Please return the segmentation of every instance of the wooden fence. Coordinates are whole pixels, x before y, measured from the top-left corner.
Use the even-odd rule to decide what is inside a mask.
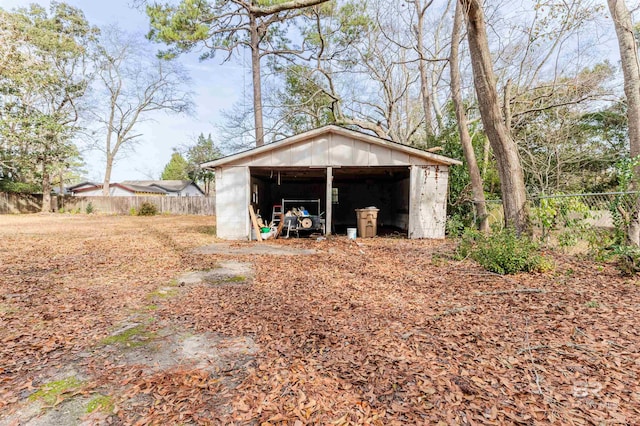
[[[215,215],[215,197],[174,197],[164,196],[98,197],[52,196],[51,203],[51,211],[77,212],[84,213],[90,210],[97,213],[114,214],[130,214],[133,210],[138,211],[142,203],[147,202],[154,204],[157,208],[159,213],[164,214],[189,215]],[[42,195],[0,193],[0,214],[25,213],[34,213],[41,211]]]
[[[30,194],[8,193],[4,193],[0,192],[0,214],[36,213],[41,211],[42,201],[42,194]]]

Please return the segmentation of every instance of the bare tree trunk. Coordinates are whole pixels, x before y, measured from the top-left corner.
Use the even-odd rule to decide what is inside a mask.
[[[608,4],[618,39],[621,61],[624,79],[624,87],[627,103],[628,130],[630,143],[630,156],[635,159],[640,153],[640,62],[638,56],[638,48],[636,44],[631,17],[624,0],[608,0]],[[627,234],[630,243],[640,246],[640,199],[631,217]],[[632,187],[635,191],[639,188],[640,167],[635,168],[635,176]]]
[[[505,216],[505,225],[514,227],[518,233],[528,233],[530,228],[523,172],[519,158],[516,144],[511,137],[501,115],[492,61],[489,49],[484,16],[480,0],[459,0],[466,15],[467,25],[467,37],[471,56],[475,87],[484,129],[488,137],[496,159],[501,185],[501,191]]]
[[[103,196],[110,196],[110,179],[112,171],[113,165],[113,161],[114,159],[110,152],[107,152],[106,161],[105,174],[103,182]]]
[[[115,117],[115,112],[117,108],[117,97],[120,91],[120,87],[122,84],[122,80],[120,79],[117,91],[118,92],[112,95],[110,105],[110,112],[106,128],[107,132],[106,139],[106,161],[105,174],[103,182],[102,195],[105,196],[110,196],[110,178],[112,170],[114,158],[112,148],[112,141]]]
[[[250,24],[250,38],[251,50],[252,72],[253,99],[254,111],[254,120],[255,128],[256,146],[262,146],[264,143],[264,133],[261,88],[261,78],[260,55],[259,47],[260,39],[259,30],[257,20],[254,14],[249,14]]]
[[[483,143],[483,154],[482,171],[481,175],[483,180],[485,180],[487,175],[489,162],[490,152],[490,144],[488,139],[485,135]]]
[[[60,195],[64,195],[64,170],[60,170],[59,173],[59,193]]]
[[[433,133],[431,110],[431,102],[430,87],[427,75],[426,62],[424,55],[424,21],[425,13],[431,2],[429,2],[424,8],[419,0],[414,0],[414,4],[417,16],[416,32],[417,42],[417,47],[419,58],[418,65],[420,77],[420,88],[425,124],[425,133],[428,142]]]
[[[47,213],[51,211],[51,184],[50,173],[48,169],[48,165],[46,160],[43,160],[42,167],[42,200],[41,213]]]
[[[461,80],[459,68],[459,47],[461,36],[462,18],[463,20],[462,12],[459,4],[456,4],[455,15],[451,40],[451,48],[449,60],[451,83],[452,100],[454,105],[460,138],[464,155],[469,171],[473,197],[474,206],[478,220],[478,229],[486,234],[489,230],[488,217],[482,179],[467,125],[467,118],[463,103],[461,92]]]
[[[512,80],[508,79],[504,89],[503,102],[503,108],[505,121],[505,125],[508,131],[511,132],[512,117],[511,106],[510,102],[512,85]]]

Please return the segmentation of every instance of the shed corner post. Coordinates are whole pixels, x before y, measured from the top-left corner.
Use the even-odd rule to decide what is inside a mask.
[[[245,170],[244,176],[245,180],[245,202],[244,213],[245,221],[244,219],[245,227],[245,234],[247,239],[251,242],[251,232],[252,226],[251,219],[248,207],[251,203],[251,171],[249,166],[244,166]]]
[[[328,166],[326,170],[326,184],[325,217],[325,235],[331,235],[332,223],[332,204],[333,200],[332,193],[333,186],[332,185],[333,178],[332,167]]]
[[[415,190],[418,170],[417,166],[413,164],[408,168],[410,169],[409,190],[409,207],[408,230],[408,239],[417,239],[415,231],[417,218],[415,216],[414,210],[418,201],[416,198]]]

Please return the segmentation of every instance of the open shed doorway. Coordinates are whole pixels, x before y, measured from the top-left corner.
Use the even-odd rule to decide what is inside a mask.
[[[272,168],[250,167],[251,189],[250,200],[254,207],[260,214],[264,221],[268,223],[273,220],[273,205],[282,205],[282,200],[298,200],[296,207],[305,207],[311,215],[319,215],[326,219],[327,203],[331,199],[331,227],[330,232],[334,234],[346,234],[347,228],[358,227],[355,210],[372,206],[378,208],[378,235],[399,234],[406,234],[408,229],[409,215],[410,170],[407,166],[395,167],[335,167],[329,172],[333,177],[329,195],[327,191],[327,168],[290,168],[286,167]],[[286,212],[292,203],[284,206]]]
[[[251,189],[250,200],[256,210],[267,224],[273,221],[273,205],[281,205],[285,199],[284,213],[294,207],[300,209],[304,208],[311,215],[324,218],[326,214],[326,168],[251,168],[250,169],[251,179]],[[314,227],[309,233],[319,230]]]
[[[378,235],[401,234],[406,234],[408,229],[409,213],[410,169],[406,167],[385,167],[345,167],[333,169],[333,231],[339,234],[346,234],[347,227],[356,227],[357,223],[355,209],[370,207],[375,207],[379,209],[377,222],[378,228]]]

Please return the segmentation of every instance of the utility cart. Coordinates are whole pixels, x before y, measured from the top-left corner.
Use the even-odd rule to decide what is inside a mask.
[[[320,212],[321,206],[321,199],[282,199],[281,209],[284,214],[284,224],[281,233],[283,237],[288,238],[292,232],[299,236],[300,231],[316,232],[320,232],[324,233],[325,229],[325,219],[323,218],[324,212]]]

